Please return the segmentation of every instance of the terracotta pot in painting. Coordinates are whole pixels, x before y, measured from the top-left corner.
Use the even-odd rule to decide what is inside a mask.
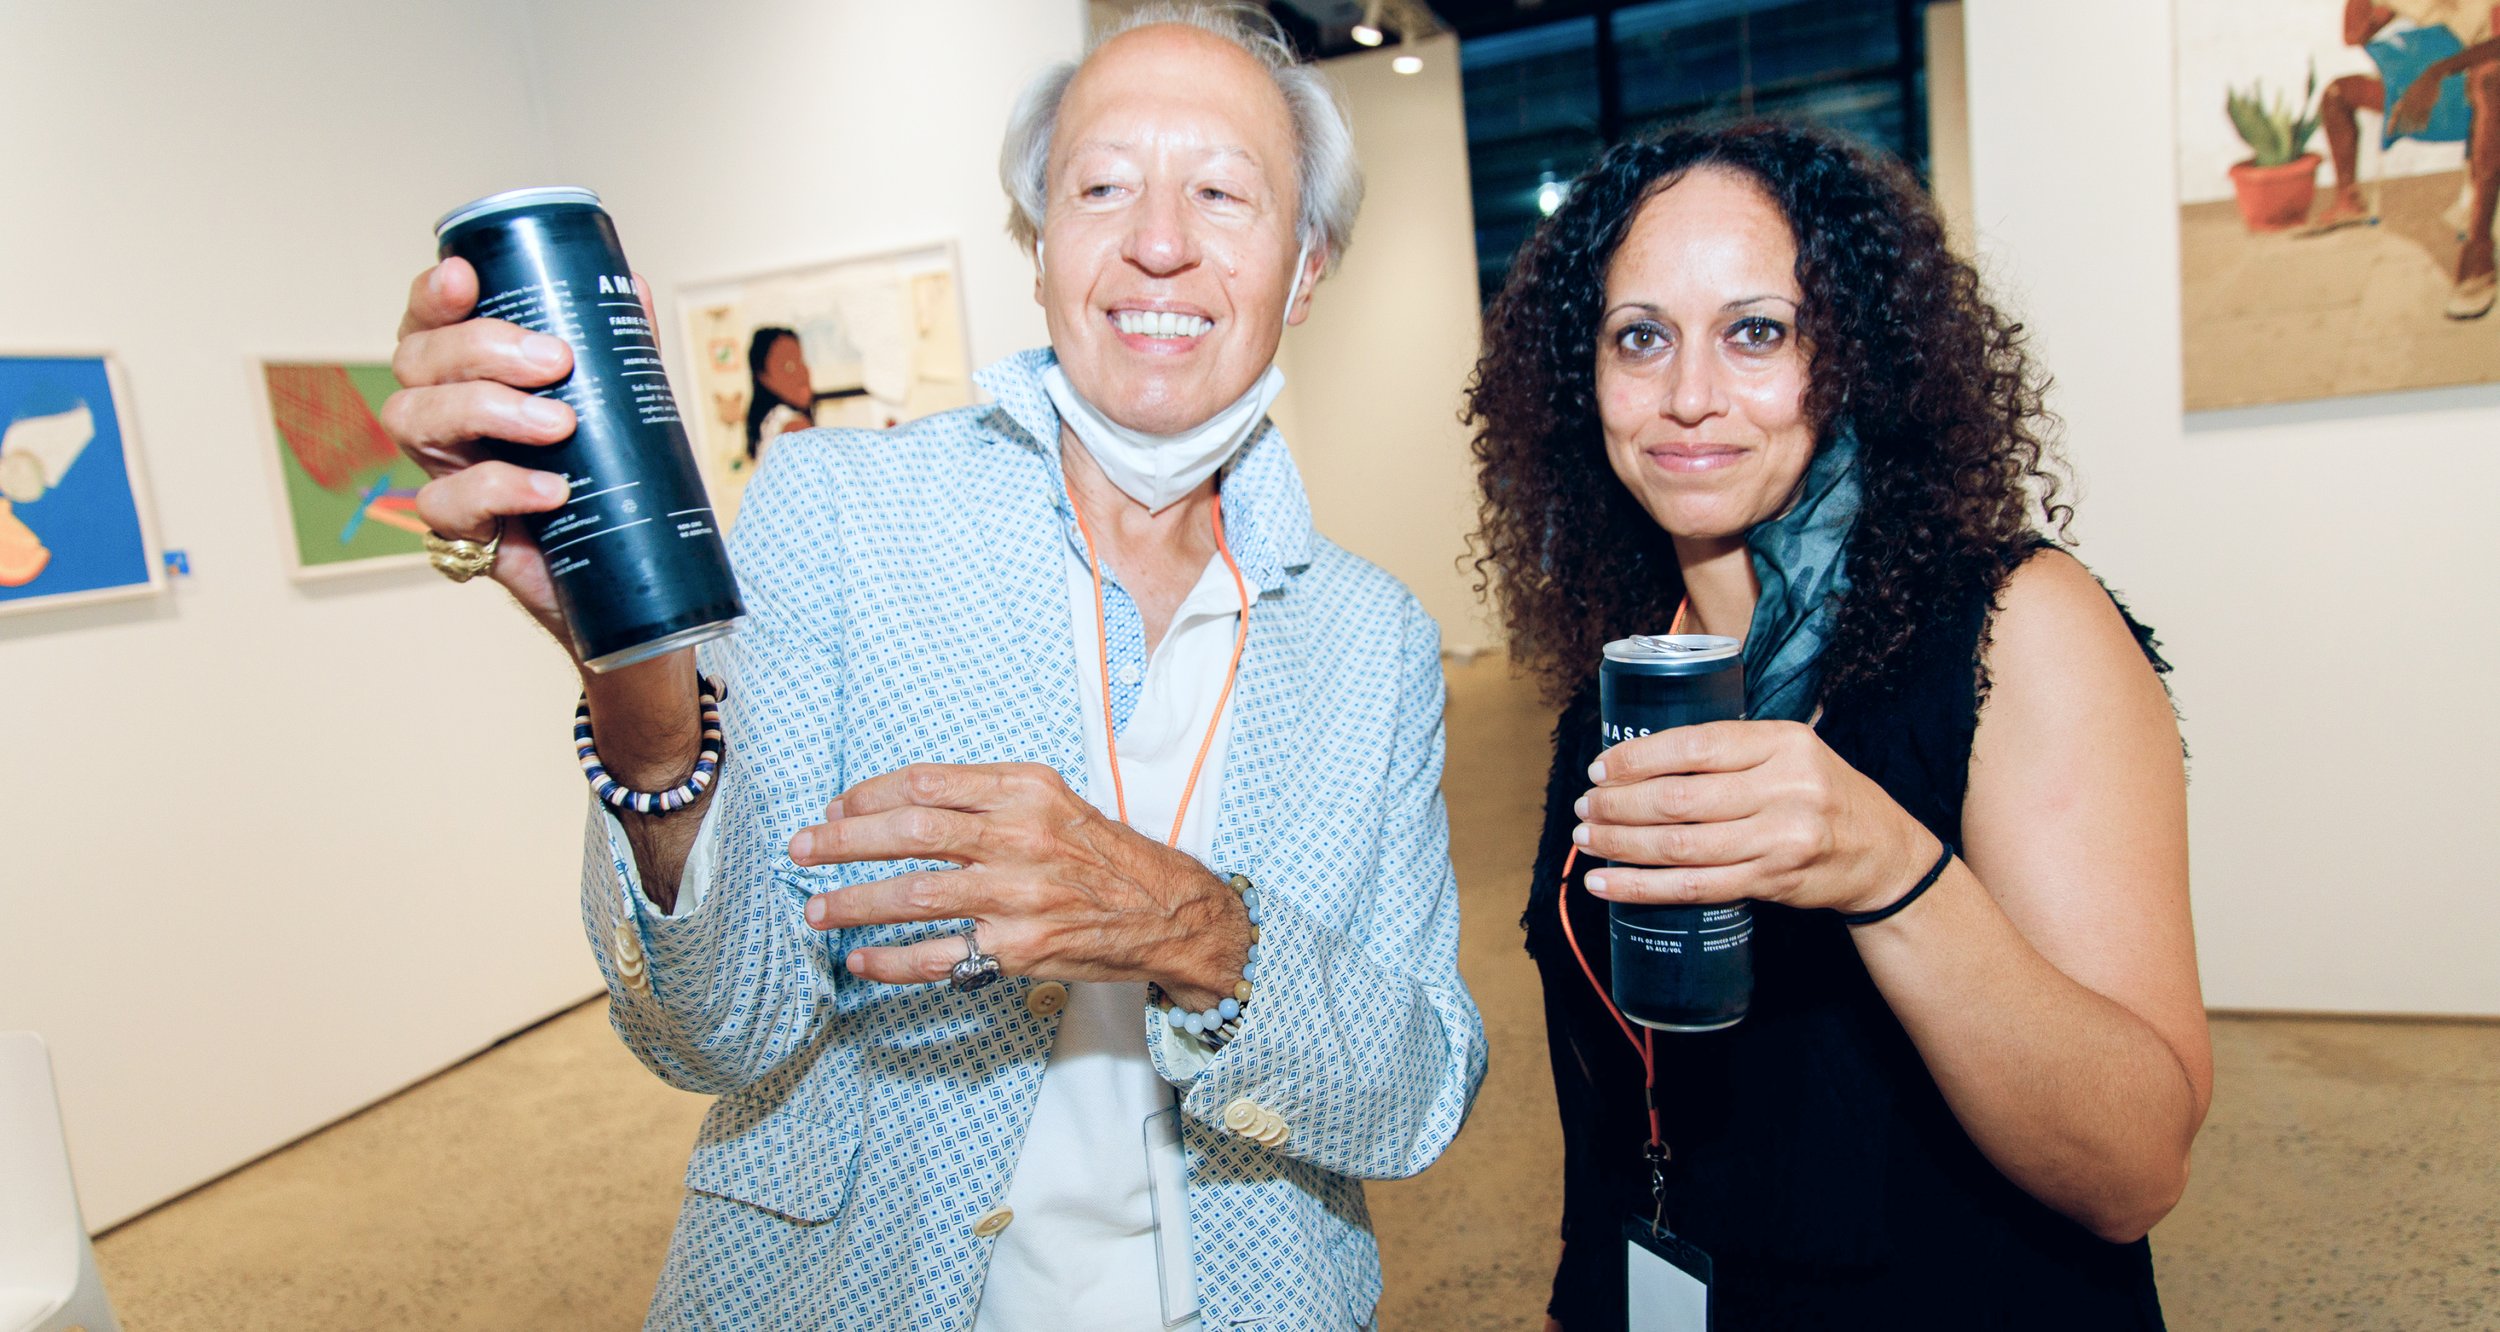
[[[2313,153],[2277,166],[2257,166],[2252,159],[2229,167],[2243,221],[2250,232],[2267,232],[2287,229],[2305,223],[2314,201],[2319,156]]]

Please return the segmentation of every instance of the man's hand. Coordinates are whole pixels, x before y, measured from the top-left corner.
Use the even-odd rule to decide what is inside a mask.
[[[544,560],[519,522],[506,520],[559,508],[568,497],[564,477],[491,459],[479,445],[485,439],[532,445],[553,445],[571,437],[577,421],[569,405],[529,391],[562,381],[572,371],[572,350],[563,340],[503,321],[472,317],[479,290],[476,272],[466,261],[452,257],[430,268],[412,283],[391,368],[403,387],[387,401],[379,419],[403,452],[432,478],[417,494],[419,517],[443,536],[483,541],[503,529],[493,576],[535,620],[564,642],[563,626]]]
[[[818,929],[971,918],[982,951],[999,958],[1003,973],[1082,981],[1152,981],[1185,1006],[1207,1007],[1240,976],[1250,939],[1246,913],[1231,890],[1197,861],[1104,816],[1044,764],[952,765],[921,764],[862,781],[828,805],[825,822],[798,831],[790,842],[790,857],[801,866],[926,858],[952,863],[957,869],[916,872],[815,896],[807,905],[807,920]],[[961,940],[942,937],[902,947],[856,949],[848,957],[849,970],[863,978],[894,984],[940,982],[965,955]]]
[[[2439,66],[2435,64],[2414,80],[2387,114],[2390,132],[2399,135],[2417,134],[2427,128],[2438,99],[2443,76],[2438,76]]]
[[[523,445],[553,445],[571,438],[577,425],[573,410],[563,402],[532,391],[563,381],[573,371],[573,351],[563,340],[500,320],[473,317],[480,290],[474,268],[455,256],[423,272],[412,283],[391,368],[403,387],[384,404],[380,422],[402,451],[432,478],[417,494],[418,514],[436,533],[484,542],[501,526],[502,538],[492,576],[558,641],[568,641],[543,557],[516,518],[557,509],[568,499],[564,477],[490,458],[479,441],[492,440]],[[636,278],[645,316],[657,327],[646,285]]]

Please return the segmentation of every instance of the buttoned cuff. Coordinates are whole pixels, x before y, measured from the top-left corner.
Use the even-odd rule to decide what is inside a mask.
[[[1238,1035],[1216,1051],[1167,1024],[1159,1010],[1150,1010],[1149,1051],[1160,1074],[1183,1091],[1183,1112],[1261,1145],[1280,1148],[1291,1135],[1293,1116],[1307,1110],[1313,1090],[1307,1079],[1322,1068],[1340,1077],[1351,1070],[1350,1055],[1325,979],[1330,969],[1324,956],[1322,930],[1299,906],[1261,884],[1260,971]]]
[[[677,896],[670,910],[662,911],[643,891],[639,866],[621,820],[609,807],[593,798],[594,834],[602,839],[610,872],[603,891],[594,892],[590,923],[602,970],[618,997],[629,1001],[654,997],[653,972],[666,958],[704,947],[702,908],[708,897],[717,862],[718,799],[708,802],[681,875]]]

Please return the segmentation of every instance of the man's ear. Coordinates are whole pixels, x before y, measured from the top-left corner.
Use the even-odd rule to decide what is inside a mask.
[[[1330,252],[1325,242],[1305,255],[1295,276],[1294,297],[1286,312],[1285,323],[1287,327],[1298,325],[1307,317],[1307,312],[1321,274],[1326,268]]]

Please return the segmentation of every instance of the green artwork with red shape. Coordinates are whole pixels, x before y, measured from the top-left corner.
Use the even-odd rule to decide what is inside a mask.
[[[415,513],[415,491],[426,479],[422,471],[397,450],[378,420],[382,405],[399,386],[386,364],[271,362],[261,366],[272,414],[295,565],[303,574],[333,572],[378,561],[409,562],[422,558],[424,525]]]

